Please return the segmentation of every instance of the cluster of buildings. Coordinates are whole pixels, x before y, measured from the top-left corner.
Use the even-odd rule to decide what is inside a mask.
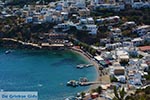
[[[145,2],[147,1],[137,0],[124,0],[120,1],[116,0],[92,0],[91,3],[91,5],[93,5],[101,9],[101,8],[105,8],[105,9],[117,11],[124,10],[125,9],[125,5],[129,5],[132,7],[130,8],[136,9],[145,8],[149,8],[150,6],[149,1]]]
[[[115,0],[61,0],[60,1],[52,2],[46,5],[38,5],[40,4],[32,5],[26,5],[22,8],[16,8],[14,7],[10,9],[9,7],[4,7],[5,3],[0,0],[0,11],[1,9],[0,17],[3,18],[11,16],[20,16],[23,20],[22,24],[27,23],[39,24],[44,23],[55,23],[54,29],[59,29],[64,33],[72,27],[74,27],[78,30],[82,31],[86,31],[90,34],[96,35],[99,28],[104,26],[108,26],[109,34],[108,38],[100,39],[100,44],[104,44],[104,47],[97,47],[96,49],[101,51],[101,54],[94,57],[94,60],[98,63],[105,69],[108,69],[110,78],[114,78],[117,79],[116,83],[112,83],[116,85],[120,84],[128,90],[135,89],[142,87],[144,82],[144,75],[148,75],[147,70],[149,70],[150,62],[150,46],[141,46],[146,43],[150,43],[150,25],[143,25],[139,26],[133,21],[126,22],[118,27],[114,27],[112,26],[117,25],[121,22],[121,18],[118,16],[112,16],[101,18],[94,18],[90,16],[91,10],[100,9],[105,9],[112,10],[116,11],[125,10],[125,5],[131,5],[131,7],[135,9],[146,8],[150,8],[150,1],[144,2],[142,1],[126,0],[121,1]],[[55,44],[55,46],[65,46],[61,44],[72,45],[67,39],[68,34],[42,33],[41,37],[40,35],[41,46],[46,47],[51,46],[49,45]],[[138,37],[124,37],[122,33],[125,30],[131,30],[130,34],[134,34]]]
[[[149,47],[150,41],[150,25],[145,25],[137,26],[137,24],[133,21],[129,21],[131,22],[126,22],[121,25],[118,27],[111,27],[108,29],[110,33],[110,34],[107,38],[101,39],[100,40],[100,44],[102,44],[104,45],[99,47],[91,46],[91,47],[101,52],[101,54],[97,54],[94,58],[94,59],[103,69],[108,71],[108,75],[110,76],[111,82],[108,86],[108,84],[104,85],[108,88],[101,94],[103,95],[110,98],[110,100],[114,97],[113,90],[111,87],[112,86],[117,86],[115,87],[120,88],[124,87],[127,92],[134,93],[135,90],[141,88],[147,84],[145,77],[146,75],[147,77],[150,66],[150,45]],[[135,35],[136,35],[136,37],[132,37],[128,36],[125,37],[121,32],[125,30],[129,30],[131,31],[130,34]]]
[[[144,46],[138,47],[131,45],[132,46],[121,47],[117,47],[110,51],[104,50],[101,53],[101,54],[94,57],[94,58],[98,64],[99,63],[101,67],[103,67],[104,70],[108,70],[108,75],[110,76],[111,82],[108,86],[108,84],[104,84],[107,88],[103,90],[106,90],[101,94],[106,96],[104,97],[109,97],[110,99],[111,100],[114,96],[112,86],[117,86],[115,87],[120,88],[124,87],[125,89],[125,91],[131,92],[129,93],[134,93],[134,90],[141,88],[147,84],[144,76],[148,75],[148,71],[150,66],[150,46]]]
[[[50,3],[45,5],[41,5],[37,3],[36,5],[24,5],[24,7],[20,8],[16,8],[14,7],[10,9],[9,7],[4,7],[4,5],[5,3],[1,1],[0,3],[1,9],[1,17],[3,18],[11,16],[20,16],[24,21],[24,23],[28,23],[39,24],[48,22],[50,23],[54,23],[58,24],[58,27],[63,29],[64,32],[70,28],[68,27],[75,26],[77,30],[82,30],[90,32],[88,33],[91,34],[97,34],[98,27],[101,26],[109,26],[118,24],[120,21],[120,17],[118,16],[112,16],[104,18],[97,18],[97,19],[90,17],[90,14],[93,9],[105,9],[103,8],[109,9],[113,9],[117,11],[126,9],[125,8],[125,4],[130,4],[134,7],[132,8],[136,8],[136,4],[138,4],[137,7],[141,7],[139,5],[141,4],[147,7],[150,7],[150,3],[148,2],[141,2],[143,1],[136,2],[133,0],[124,1],[110,0],[92,0],[88,1],[84,0],[59,0],[61,1],[51,2]],[[125,26],[128,25],[133,24],[135,23],[126,23]],[[137,30],[133,30],[136,31],[140,30],[140,28]]]
[[[112,64],[108,66],[108,67],[110,71],[110,77],[115,77],[120,83],[124,83],[127,85],[125,85],[127,89],[134,88],[139,88],[143,86],[144,76],[144,75],[148,75],[147,71],[149,70],[149,59],[146,60],[145,58],[148,58],[150,55],[150,46],[141,46],[146,44],[144,43],[149,43],[150,25],[136,26],[136,23],[131,21],[132,22],[127,22],[122,25],[121,24],[121,28],[114,28],[110,30],[111,35],[110,36],[108,39],[102,39],[100,42],[104,43],[105,45],[104,49],[101,55],[101,57],[105,59],[109,59]],[[126,37],[122,37],[122,33],[121,30],[128,29],[129,25],[133,33],[130,34],[136,34],[137,36],[136,38]],[[112,43],[111,39],[115,40],[115,38],[118,38],[117,41],[113,41]],[[105,50],[110,50],[106,52]]]
[[[149,42],[150,36],[150,25],[148,25],[136,26],[135,22],[134,22],[130,21],[132,22],[127,22],[123,24],[118,28],[111,28],[109,32],[110,34],[106,39],[104,38],[105,39],[100,39],[100,44],[103,44],[104,45],[106,49],[111,50],[113,50],[119,47],[127,47],[131,46],[129,47],[144,45],[145,43],[149,43],[150,41]],[[136,35],[136,37],[132,37],[128,36],[124,37],[122,33],[122,29],[124,32],[124,30],[128,30],[132,31],[128,34],[132,35]],[[130,29],[127,28],[131,27],[130,28]]]

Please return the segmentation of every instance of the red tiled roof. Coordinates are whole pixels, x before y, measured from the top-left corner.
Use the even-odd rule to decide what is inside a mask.
[[[150,51],[150,46],[143,46],[139,47],[139,50],[144,51]]]

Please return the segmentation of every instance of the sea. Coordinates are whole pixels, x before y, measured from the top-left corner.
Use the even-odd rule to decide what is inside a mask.
[[[96,69],[93,67],[78,69],[75,67],[79,64],[87,64],[89,63],[85,58],[78,54],[74,52],[67,50],[58,51],[48,50],[18,50],[20,49],[15,50],[11,50],[11,52],[5,55],[5,51],[9,49],[0,48],[0,91],[9,91],[13,92],[26,91],[24,92],[37,91],[38,93],[38,100],[65,100],[66,97],[77,95],[75,94],[86,90],[89,89],[89,86],[82,87],[80,86],[76,87],[72,87],[66,86],[66,83],[70,80],[77,80],[81,77],[86,77],[90,80],[88,81],[92,81],[96,80],[97,76]]]

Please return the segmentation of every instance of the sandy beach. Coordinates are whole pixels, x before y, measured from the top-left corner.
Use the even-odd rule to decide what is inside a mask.
[[[102,84],[106,84],[110,83],[109,75],[102,75],[101,77],[101,71],[99,69],[100,65],[96,62],[92,60],[84,54],[86,54],[86,53],[82,51],[82,52],[79,50],[72,49],[70,50],[80,55],[86,59],[88,62],[89,60],[89,63],[93,64],[94,68],[95,66],[97,77],[95,81],[96,82],[100,84],[95,84],[91,85],[89,89],[86,91],[89,92],[93,89],[95,89]]]

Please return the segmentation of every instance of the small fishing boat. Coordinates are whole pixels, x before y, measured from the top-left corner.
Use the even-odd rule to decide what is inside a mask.
[[[87,64],[86,67],[90,67],[94,65],[92,64]]]
[[[79,64],[79,66],[78,64],[76,68],[80,68],[80,69],[84,68],[85,65],[83,64]]]
[[[67,86],[70,86],[75,87],[79,85],[79,82],[74,80],[71,80],[67,82]]]
[[[79,80],[79,82],[88,82],[89,80],[85,77],[80,77]]]
[[[82,100],[77,98],[78,97],[71,96],[65,99],[66,100]]]
[[[5,50],[5,54],[8,54],[12,52],[11,50],[7,50],[6,52]]]
[[[76,66],[76,68],[80,68],[81,69],[85,67],[85,68],[93,66],[93,64],[80,64]]]

